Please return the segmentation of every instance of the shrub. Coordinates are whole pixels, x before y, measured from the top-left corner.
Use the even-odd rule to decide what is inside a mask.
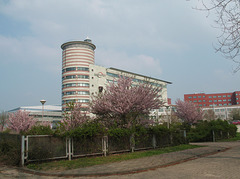
[[[236,136],[236,132],[237,130],[236,126],[233,125],[228,123],[229,122],[225,121],[219,119],[217,120],[213,120],[209,122],[207,121],[201,121],[199,122],[192,128],[191,129],[187,136],[189,140],[189,141],[196,142],[212,141],[213,139],[213,130],[215,134],[215,139],[222,139]]]
[[[36,125],[38,126],[33,126],[31,129],[24,133],[22,134],[27,135],[53,135],[54,133],[54,131],[50,128],[52,127],[48,126]]]

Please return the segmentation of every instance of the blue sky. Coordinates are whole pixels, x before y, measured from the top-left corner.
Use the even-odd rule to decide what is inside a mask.
[[[198,1],[174,0],[149,1],[145,0],[134,0],[130,1],[124,0],[115,1],[105,0],[22,0],[0,0],[0,85],[0,110],[9,110],[20,106],[41,105],[40,100],[45,99],[47,104],[61,104],[61,44],[73,40],[83,40],[88,36],[96,46],[95,55],[96,64],[107,67],[113,67],[153,77],[172,82],[168,87],[168,95],[174,103],[177,98],[183,99],[184,94],[199,92],[211,93],[239,91],[239,73],[233,74],[235,64],[214,51],[213,45],[217,44],[216,37],[220,34],[218,29],[214,28],[214,17],[206,18],[206,13],[192,9],[197,6]]]

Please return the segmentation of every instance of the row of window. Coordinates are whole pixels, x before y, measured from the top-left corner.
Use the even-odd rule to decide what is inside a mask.
[[[89,83],[69,83],[62,85],[62,88],[69,87],[89,87]]]
[[[222,98],[231,97],[231,95],[226,95],[220,96],[221,95],[217,96],[208,96],[208,98]],[[188,98],[190,99],[195,98],[204,98],[207,96],[189,96]]]
[[[89,99],[80,99],[74,100],[76,99],[73,99],[69,100],[64,100],[63,99],[62,104],[66,104],[72,102],[86,103],[89,103]]]
[[[210,107],[219,106],[231,106],[233,104],[231,103],[227,103],[229,104],[226,103],[224,104],[211,104],[209,105]],[[206,107],[208,105],[205,104],[200,104],[197,106],[202,107]]]
[[[89,75],[69,75],[61,78],[63,79],[61,80],[68,79],[73,79],[78,78],[85,79],[89,79]]]
[[[222,102],[231,101],[231,99],[226,100],[228,99],[224,99],[222,100],[211,100],[207,101],[210,103],[215,102]],[[197,100],[199,101],[195,100],[193,101],[194,103],[199,102],[206,102],[206,100]],[[192,102],[191,100],[190,102]]]
[[[165,87],[163,85],[158,83],[150,82],[143,80],[133,78],[132,81],[139,83],[149,83],[153,86],[161,87]],[[119,76],[122,77],[122,75],[115,74],[113,73],[107,72],[107,75],[115,78],[119,78]],[[111,81],[110,79],[109,81]]]
[[[89,68],[85,67],[68,67],[70,68],[66,68],[62,70],[63,74],[64,72],[75,71],[89,71]]]
[[[70,91],[66,92],[63,92],[62,95],[89,95],[90,94],[89,91]]]

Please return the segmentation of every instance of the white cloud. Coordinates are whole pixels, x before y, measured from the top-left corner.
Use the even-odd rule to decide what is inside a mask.
[[[14,63],[18,62],[27,65],[31,65],[38,66],[44,70],[55,72],[60,69],[60,63],[59,62],[61,58],[61,55],[58,49],[45,45],[47,44],[42,44],[39,40],[31,37],[23,37],[19,39],[10,37],[5,37],[0,35],[0,53],[1,63]]]
[[[115,51],[109,50],[105,50],[99,49],[97,53],[96,54],[96,58],[95,63],[102,66],[107,67],[112,67],[124,70],[141,74],[148,76],[156,77],[160,77],[162,73],[161,67],[160,64],[160,60],[143,54],[139,54],[134,56],[130,56],[124,52]]]

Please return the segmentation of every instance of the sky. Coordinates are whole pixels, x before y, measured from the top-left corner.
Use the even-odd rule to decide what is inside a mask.
[[[45,99],[49,105],[61,104],[61,75],[62,51],[60,47],[64,42],[75,40],[83,41],[88,36],[96,46],[95,55],[95,64],[106,67],[112,67],[172,82],[168,87],[168,96],[174,104],[177,98],[183,99],[185,94],[201,92],[210,93],[232,92],[240,90],[238,83],[240,79],[239,73],[232,73],[236,64],[230,60],[225,59],[221,54],[215,52],[214,47],[217,43],[217,37],[221,32],[214,27],[214,15],[207,17],[207,13],[194,9],[198,4],[198,0],[163,0],[159,1],[137,0],[120,0],[116,1],[108,0],[23,0],[0,0],[0,110],[10,110],[22,106],[41,105],[40,100]]]

